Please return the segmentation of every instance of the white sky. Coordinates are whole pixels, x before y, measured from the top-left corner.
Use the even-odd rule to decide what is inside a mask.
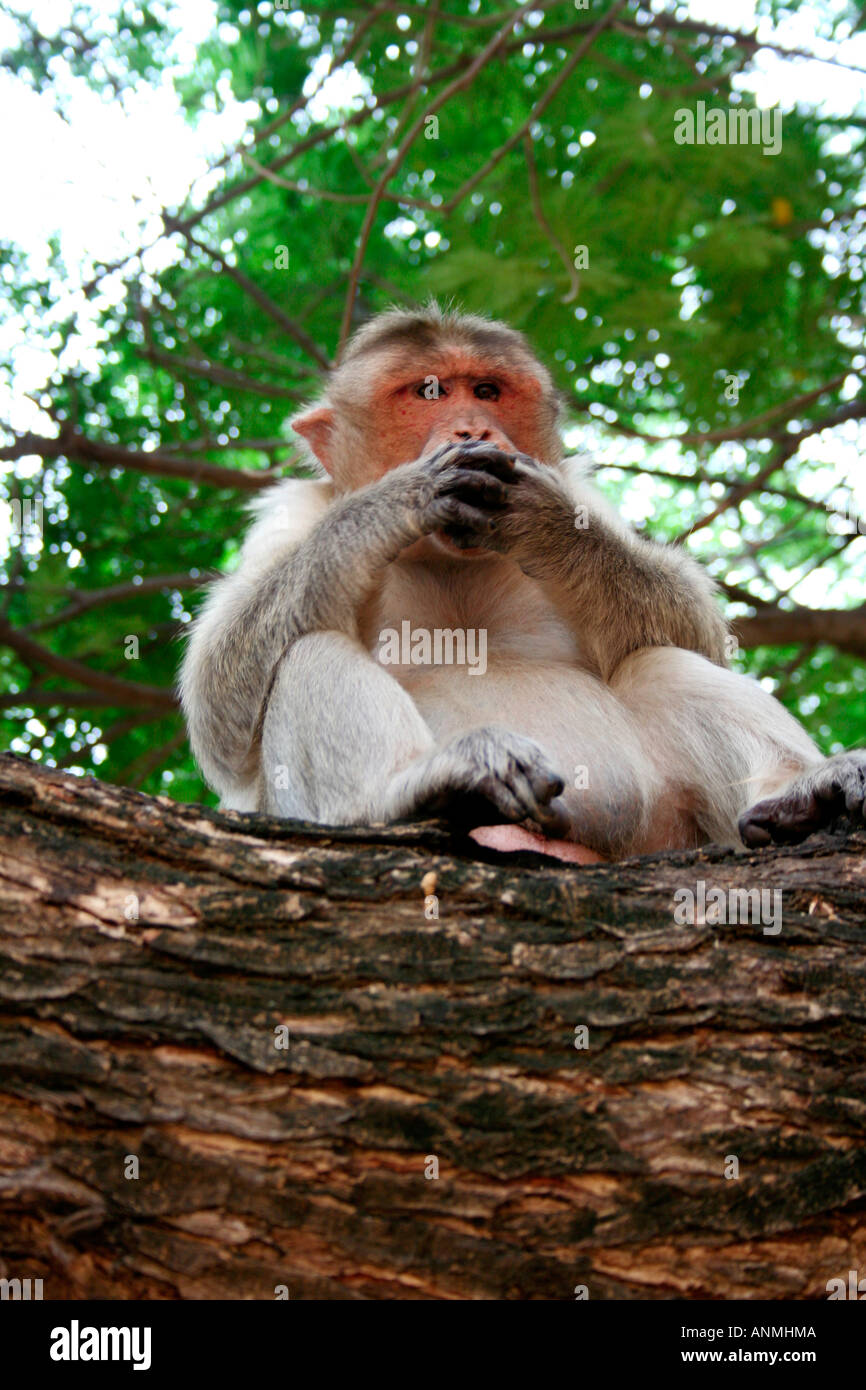
[[[185,121],[173,85],[173,75],[190,67],[197,47],[215,22],[213,0],[182,0],[183,30],[157,87],[142,84],[118,99],[108,89],[99,95],[58,67],[58,86],[65,100],[66,121],[54,111],[51,93],[34,93],[15,75],[0,71],[0,128],[7,134],[0,146],[0,184],[6,195],[0,205],[0,236],[25,247],[37,271],[48,267],[48,236],[58,236],[69,279],[57,289],[56,318],[66,318],[73,303],[83,312],[83,331],[73,350],[78,361],[93,367],[99,359],[86,320],[123,293],[119,277],[102,282],[101,295],[88,307],[78,291],[97,261],[112,261],[159,232],[158,210],[179,203],[196,178],[206,190],[208,161],[239,139],[255,106],[245,107],[229,98],[222,112],[205,113],[194,130]],[[760,105],[780,104],[784,110],[798,102],[834,115],[866,114],[866,77],[823,62],[790,62],[764,49],[756,55],[753,74],[739,84],[754,89]],[[26,343],[20,323],[0,324],[0,358],[13,360],[16,390],[10,400],[0,383],[0,419],[16,428],[52,431],[50,422],[22,393],[38,391],[56,365],[53,355]],[[815,38],[815,16],[830,6],[806,1],[776,29],[779,42],[841,57],[866,69],[866,31],[835,48]],[[695,18],[748,31],[755,25],[753,0],[691,0],[688,9]],[[30,16],[45,32],[53,32],[72,9],[69,0],[30,0]],[[359,91],[358,75],[351,72],[338,78],[316,103],[315,118],[325,117],[329,92],[340,98]],[[165,240],[148,257],[145,268],[157,271],[173,253]],[[14,37],[13,22],[0,15],[0,44]],[[834,445],[827,465],[835,477],[844,450]],[[674,10],[673,1],[652,0],[653,10]],[[604,449],[609,458],[627,447],[621,440]],[[796,593],[801,602],[817,601],[804,585]],[[105,14],[113,13],[117,0],[97,0]],[[640,508],[641,489],[629,488],[632,507]],[[855,436],[846,443],[852,463],[859,447]],[[840,151],[847,146],[844,131],[835,140]],[[166,10],[177,12],[175,0],[164,0]],[[860,493],[866,515],[866,485]]]

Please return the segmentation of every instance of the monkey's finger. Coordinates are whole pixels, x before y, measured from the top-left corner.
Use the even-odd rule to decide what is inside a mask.
[[[516,801],[521,810],[520,819],[530,818],[543,825],[550,819],[557,819],[555,813],[551,814],[537,799],[533,791],[530,778],[524,764],[516,758],[509,760],[507,769],[492,773],[498,784],[506,789],[509,797]]]
[[[562,805],[547,804],[536,796],[532,783],[532,774],[516,768],[507,781],[510,789],[525,809],[526,816],[533,820],[546,830],[558,833],[567,831],[569,825],[569,820]],[[562,783],[560,779],[558,789],[562,791]]]
[[[542,803],[546,803],[559,796],[564,789],[564,779],[547,767],[530,764],[519,760],[518,765],[521,771],[526,775],[535,798]]]
[[[548,803],[563,792],[565,783],[563,779],[546,760],[536,753],[534,757],[515,756],[515,765],[527,780],[534,799],[543,804]]]
[[[826,803],[822,805],[814,795],[773,798],[757,804],[744,814],[738,822],[738,828],[743,842],[751,849],[771,844],[797,844],[814,832],[828,824],[832,819],[832,810]]]
[[[459,446],[458,451],[453,461],[458,467],[469,470],[481,470],[505,481],[512,480],[516,477],[516,468],[514,457],[495,446],[482,443],[474,444],[470,443]]]
[[[855,754],[844,760],[834,775],[824,778],[819,777],[813,791],[819,802],[830,803],[829,809],[832,818],[846,814],[853,822],[858,823],[863,819],[864,809],[866,802],[866,762]]]
[[[814,789],[814,795],[817,801],[841,804],[845,794],[845,790],[842,782],[838,777],[834,778],[823,785],[817,784]]]
[[[531,813],[509,786],[495,773],[481,778],[477,785],[477,792],[491,802],[498,812],[510,821],[517,823],[527,818]]]
[[[434,502],[430,509],[430,516],[435,524],[435,529],[455,528],[459,531],[467,531],[477,534],[486,535],[492,531],[494,523],[492,518],[485,512],[454,497],[446,496]]]
[[[572,826],[571,818],[563,802],[555,800],[540,808],[541,814],[536,817],[544,829],[554,838],[567,838]]]
[[[757,821],[751,819],[747,816],[742,816],[738,824],[739,833],[744,844],[749,848],[760,848],[772,844],[772,837],[768,829]]]
[[[479,471],[461,470],[445,485],[445,495],[454,495],[477,506],[483,504],[504,508],[509,502],[509,492],[507,484],[484,472]]]

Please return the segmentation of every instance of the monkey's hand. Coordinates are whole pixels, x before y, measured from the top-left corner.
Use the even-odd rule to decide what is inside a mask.
[[[336,498],[302,540],[275,554],[274,564],[250,603],[250,618],[236,623],[238,632],[256,631],[261,653],[255,660],[245,657],[249,669],[274,669],[273,664],[298,638],[314,632],[335,631],[357,636],[358,614],[385,567],[422,537],[453,528],[466,539],[462,545],[480,545],[492,531],[496,516],[507,504],[508,482],[516,470],[512,457],[492,445],[450,444],[418,459],[392,469],[372,483]]]
[[[555,573],[558,555],[564,559],[574,551],[579,522],[574,499],[557,469],[542,464],[528,455],[518,453],[514,456],[513,473],[507,481],[507,505],[494,520],[489,537],[484,543],[489,548],[512,556],[526,573],[537,579]]]
[[[866,750],[857,750],[826,759],[817,769],[796,779],[780,795],[760,801],[740,818],[739,829],[744,843],[751,848],[777,843],[797,843],[818,829],[829,828],[845,816],[855,827],[862,827],[866,821]]]
[[[446,445],[410,464],[401,466],[388,474],[376,485],[392,496],[393,504],[408,510],[414,538],[440,530],[461,548],[486,545],[495,528],[499,514],[507,507],[510,494],[509,485],[517,474],[513,457],[494,446],[479,441]]]

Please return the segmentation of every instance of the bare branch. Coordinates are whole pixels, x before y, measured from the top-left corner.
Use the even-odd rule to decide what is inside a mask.
[[[175,752],[187,742],[186,727],[182,724],[171,738],[160,746],[146,750],[112,778],[116,784],[140,787],[154,771],[158,770],[169,758]]]
[[[273,473],[255,473],[225,467],[205,461],[172,456],[162,452],[138,451],[89,439],[70,430],[52,438],[28,432],[18,436],[13,444],[0,446],[0,461],[10,461],[33,455],[45,459],[77,459],[104,468],[123,467],[152,476],[174,477],[225,488],[255,492],[273,483]]]
[[[835,57],[822,56],[803,48],[786,46],[768,38],[761,38],[738,30],[693,20],[681,19],[670,14],[654,13],[647,23],[619,23],[616,29],[630,37],[639,37],[645,40],[653,29],[664,31],[675,31],[713,38],[728,38],[753,52],[762,49],[769,49],[783,56],[799,58],[824,63],[855,72],[866,72],[866,69]]]
[[[866,605],[859,608],[848,610],[818,610],[798,607],[788,610],[774,607],[762,608],[755,616],[736,619],[732,625],[735,636],[744,647],[831,644],[839,650],[866,659]]]
[[[760,428],[773,420],[778,424],[795,415],[827,393],[839,388],[849,375],[858,375],[853,366],[821,386],[790,400],[771,407],[757,416],[735,425],[707,431],[694,431],[676,435],[654,435],[627,425],[618,424],[608,426],[618,433],[652,443],[664,443],[673,442],[689,446],[751,438],[762,438],[774,434],[774,430]],[[819,430],[852,418],[863,418],[866,414],[866,401],[857,400],[845,405],[824,423],[812,425],[791,438],[803,439]]]
[[[193,590],[203,586],[209,577],[200,571],[171,574],[142,577],[138,582],[131,581],[95,590],[73,590],[74,597],[68,606],[58,613],[18,630],[32,635],[62,625],[95,608],[153,593],[175,590]]]
[[[155,721],[165,719],[165,710],[143,710],[138,713],[116,721],[107,728],[99,730],[98,742],[109,746],[134,729]],[[62,769],[78,764],[87,752],[87,748],[71,749],[53,761],[53,766]]]
[[[359,277],[369,238],[382,196],[389,180],[400,165],[425,121],[450,99],[453,94],[471,84],[475,77],[502,45],[516,23],[533,8],[531,0],[512,15],[472,61],[464,73],[452,81],[431,103],[427,111],[416,118],[406,133],[380,177],[372,193],[358,240],[358,245],[350,272],[338,348],[338,357],[349,335]]]
[[[113,708],[131,704],[129,700],[119,700],[116,695],[89,689],[63,689],[47,690],[39,686],[31,686],[20,692],[0,694],[0,709],[41,708],[73,709],[78,708],[87,710],[106,707]],[[165,717],[166,707],[161,706],[157,709],[151,708],[150,717],[161,718]]]
[[[358,247],[351,271],[340,336],[340,349],[348,337],[359,275],[382,192],[403,159],[425,120],[447,102],[454,93],[469,85],[483,68],[503,46],[510,31],[518,21],[537,6],[531,3],[520,7],[471,63],[464,73],[454,79],[431,103],[428,109],[411,126],[377,183],[360,233]],[[615,17],[625,6],[628,0],[616,0],[611,8],[595,23],[521,125],[487,161],[440,210],[446,216],[488,174],[523,137],[557,93],[598,36],[612,23]]]
[[[116,705],[136,707],[144,706],[171,709],[176,707],[177,702],[172,690],[123,680],[87,666],[80,662],[60,655],[37,643],[25,634],[15,629],[4,619],[0,619],[0,642],[11,648],[31,670],[45,668],[54,674],[68,678],[105,695],[113,696]]]
[[[196,359],[166,352],[153,346],[147,346],[140,354],[148,360],[165,367],[175,375],[191,375],[200,377],[233,390],[239,390],[271,398],[300,401],[304,394],[294,389],[261,381],[235,369],[226,367],[206,358]]]
[[[557,94],[598,37],[613,24],[616,16],[629,0],[616,0],[611,8],[589,28],[583,41],[579,44],[522,123],[508,139],[461,187],[441,208],[446,214],[452,212],[459,204],[523,138]]]
[[[330,362],[327,356],[305,330],[264,292],[253,280],[227,261],[221,252],[191,234],[187,227],[178,221],[165,215],[163,220],[169,230],[180,232],[188,242],[209,257],[217,270],[221,270],[231,279],[319,365],[325,370],[329,370]]]

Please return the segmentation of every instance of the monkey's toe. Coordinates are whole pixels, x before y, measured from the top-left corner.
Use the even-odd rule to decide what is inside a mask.
[[[835,803],[820,799],[812,792],[808,795],[785,795],[759,802],[740,817],[738,827],[741,838],[747,847],[756,848],[774,844],[797,844],[809,835],[831,823],[836,817]]]
[[[764,847],[773,843],[772,836],[768,828],[757,820],[753,820],[748,812],[739,818],[738,827],[741,839],[746,846],[750,848]]]

